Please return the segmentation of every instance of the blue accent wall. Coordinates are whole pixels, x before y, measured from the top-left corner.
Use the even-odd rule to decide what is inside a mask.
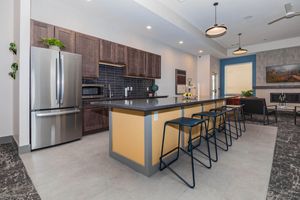
[[[221,91],[221,95],[224,95],[225,89],[225,67],[228,65],[230,65],[242,63],[247,63],[251,62],[252,64],[253,69],[252,70],[252,81],[254,93],[255,96],[255,92],[254,88],[256,85],[256,55],[248,55],[250,56],[245,56],[233,58],[221,59],[220,62],[220,81]]]

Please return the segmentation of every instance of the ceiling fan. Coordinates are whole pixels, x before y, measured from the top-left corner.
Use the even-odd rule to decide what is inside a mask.
[[[292,18],[296,16],[300,16],[300,12],[297,12],[293,11],[293,7],[291,3],[288,3],[284,5],[286,13],[285,16],[279,18],[272,21],[267,24],[270,25],[274,23],[283,19],[287,19]]]

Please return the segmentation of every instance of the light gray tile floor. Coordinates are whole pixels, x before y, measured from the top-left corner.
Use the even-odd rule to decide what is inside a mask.
[[[266,198],[271,169],[277,130],[277,127],[273,127],[247,124],[247,132],[238,141],[234,140],[233,146],[227,152],[219,151],[219,160],[210,170],[196,164],[195,168],[196,176],[196,185],[195,189],[190,189],[186,186],[168,170],[157,173],[151,177],[146,177],[136,172],[108,156],[108,132],[104,132],[84,137],[79,141],[22,155],[21,157],[28,172],[38,192],[43,200],[57,200],[61,199],[66,200],[84,199],[91,200],[130,199],[135,200],[146,199],[162,199],[166,200],[187,199],[226,200],[262,200]],[[190,173],[190,159],[184,156],[176,163],[174,163],[174,168],[178,170],[187,177]]]

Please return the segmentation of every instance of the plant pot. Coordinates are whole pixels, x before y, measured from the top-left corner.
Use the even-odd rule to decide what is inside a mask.
[[[48,49],[52,49],[55,50],[60,51],[60,48],[57,46],[52,45],[48,47],[50,48]]]

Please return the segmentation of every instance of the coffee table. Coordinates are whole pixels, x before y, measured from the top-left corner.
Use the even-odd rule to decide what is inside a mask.
[[[278,105],[277,108],[278,113],[289,113],[294,115],[294,123],[296,126],[297,121],[296,117],[300,115],[300,107],[298,106],[294,106],[288,105],[282,106]]]

